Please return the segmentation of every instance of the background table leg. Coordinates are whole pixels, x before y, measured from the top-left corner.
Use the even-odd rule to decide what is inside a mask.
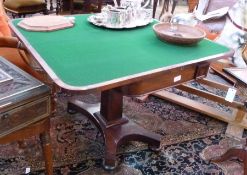
[[[46,173],[46,174],[51,175],[53,174],[53,168],[52,168],[53,166],[52,153],[50,141],[50,136],[48,131],[45,132],[40,134],[40,138],[43,151],[45,161]]]

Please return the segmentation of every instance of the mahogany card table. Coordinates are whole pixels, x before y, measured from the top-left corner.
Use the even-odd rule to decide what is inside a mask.
[[[205,39],[196,45],[176,45],[163,42],[157,39],[152,29],[154,23],[144,27],[122,30],[114,30],[98,27],[91,24],[87,21],[88,15],[75,15],[75,26],[72,28],[50,32],[32,32],[24,30],[17,26],[20,19],[14,20],[9,24],[16,35],[22,42],[35,59],[42,67],[56,84],[62,89],[67,91],[84,93],[101,92],[101,104],[88,104],[78,101],[71,101],[68,105],[68,111],[72,112],[74,111],[81,112],[94,122],[96,126],[100,129],[104,138],[105,144],[104,166],[107,170],[116,168],[116,156],[117,148],[122,144],[132,140],[141,141],[145,142],[154,147],[159,147],[161,136],[157,134],[147,131],[130,120],[122,114],[123,96],[135,96],[149,93],[199,78],[204,77],[207,73],[210,62],[231,56],[234,52],[228,48]]]

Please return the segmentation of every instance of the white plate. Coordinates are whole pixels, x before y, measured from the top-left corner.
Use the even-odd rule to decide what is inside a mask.
[[[97,21],[96,19],[95,21],[95,16],[97,15],[92,15],[90,16],[89,16],[87,20],[91,23],[95,25],[96,26],[108,28],[113,29],[126,29],[138,27],[147,25],[153,22],[153,19],[147,20],[143,21],[145,20],[137,20],[134,22],[127,25],[125,25],[113,26],[107,23]]]

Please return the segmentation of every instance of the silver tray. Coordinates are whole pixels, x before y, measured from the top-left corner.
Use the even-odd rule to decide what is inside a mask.
[[[93,15],[89,16],[87,20],[89,21],[87,22],[89,22],[96,26],[108,28],[113,29],[127,29],[134,28],[138,27],[145,26],[153,22],[153,19],[147,20],[143,21],[145,20],[140,21],[142,20],[137,20],[134,22],[127,25],[125,25],[113,26],[107,23],[101,22],[96,21],[95,18],[96,15]]]

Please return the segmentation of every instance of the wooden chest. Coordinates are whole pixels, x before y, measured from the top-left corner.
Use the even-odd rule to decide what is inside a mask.
[[[0,139],[5,136],[39,121],[46,118],[50,116],[50,89],[45,85],[9,62],[0,56]]]

